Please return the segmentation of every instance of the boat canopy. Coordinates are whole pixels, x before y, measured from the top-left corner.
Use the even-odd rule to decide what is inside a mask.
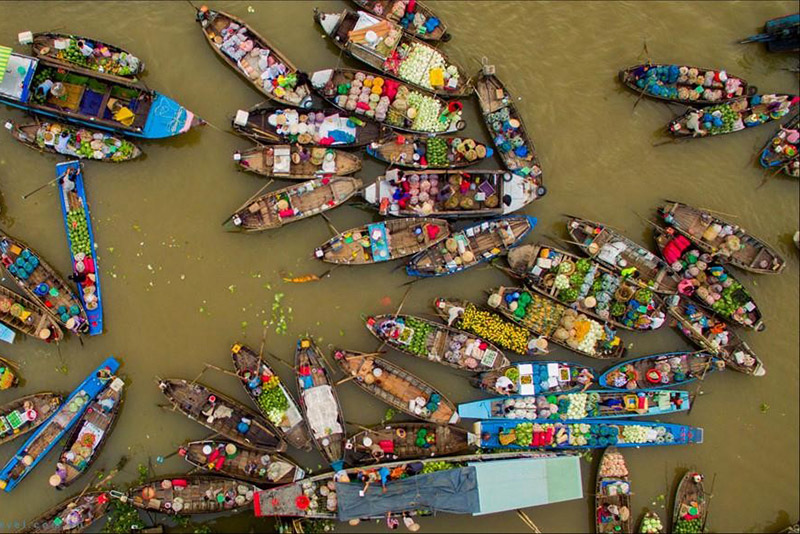
[[[0,96],[23,102],[27,101],[30,91],[30,85],[38,63],[36,59],[13,53],[10,48],[0,46]]]

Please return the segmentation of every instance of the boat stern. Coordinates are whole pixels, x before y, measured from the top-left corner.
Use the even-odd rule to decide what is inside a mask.
[[[336,30],[344,16],[344,13],[328,13],[320,11],[315,8],[314,13],[314,19],[321,27],[327,35],[331,36]]]
[[[186,132],[190,129],[205,124],[205,121],[170,98],[155,91],[155,96],[149,111],[144,128],[138,132],[138,136],[149,139],[157,139],[175,136]]]
[[[503,214],[509,214],[521,209],[526,206],[537,198],[537,185],[534,179],[509,172],[503,174]]]
[[[322,70],[316,71],[311,74],[310,79],[311,84],[314,89],[319,91],[323,89],[331,80],[334,73],[334,69],[324,69]]]

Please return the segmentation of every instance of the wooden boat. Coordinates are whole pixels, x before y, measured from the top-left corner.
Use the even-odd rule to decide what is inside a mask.
[[[60,202],[74,277],[85,278],[79,285],[79,296],[88,321],[90,335],[100,335],[103,331],[103,315],[102,296],[99,277],[100,271],[97,254],[97,246],[92,228],[91,217],[82,172],[82,165],[78,160],[56,164],[56,175],[59,179],[58,188],[60,196]],[[68,189],[70,181],[72,188]]]
[[[282,108],[260,104],[248,110],[238,110],[232,124],[234,131],[258,143],[277,144],[299,144],[305,146],[319,146],[341,148],[354,148],[363,146],[376,140],[381,136],[382,128],[377,122],[361,117],[357,117],[354,113],[344,112],[332,107],[319,107],[300,110],[292,108]]]
[[[765,24],[763,33],[751,36],[741,41],[740,44],[755,42],[765,42],[769,52],[795,52],[800,51],[800,14],[795,13],[768,20]]]
[[[118,78],[111,78],[96,72],[52,62],[44,57],[39,59],[12,53],[9,58],[6,82],[0,88],[0,102],[41,115],[104,130],[147,139],[171,137],[185,132],[194,127],[206,123],[201,119],[166,96],[136,83]],[[47,94],[40,88],[48,79],[53,85]]]
[[[798,140],[800,136],[800,114],[796,114],[784,125],[779,127],[776,133],[764,147],[760,156],[760,163],[765,169],[778,170],[791,177],[800,178],[800,144]]]
[[[560,249],[540,244],[528,244],[512,250],[507,258],[513,274],[523,279],[527,287],[547,297],[558,301],[600,321],[605,321],[617,328],[629,330],[649,331],[658,329],[665,323],[666,315],[664,303],[652,290],[639,287],[611,270],[606,268],[598,261],[588,258],[583,258]]]
[[[665,531],[660,517],[658,513],[654,511],[647,511],[643,516],[639,524],[638,532],[645,534],[663,534]]]
[[[205,440],[191,442],[179,449],[179,453],[186,461],[197,469],[217,473],[234,479],[246,481],[257,485],[261,487],[270,485],[287,484],[302,479],[306,472],[288,458],[275,454],[268,454],[261,450],[222,440]]]
[[[438,41],[447,42],[452,37],[447,33],[445,25],[438,16],[426,5],[421,2],[412,2],[405,0],[399,3],[393,0],[353,0],[358,7],[378,16],[383,16],[392,22],[401,26],[406,34],[427,41]],[[439,22],[435,26],[431,24],[431,18]],[[432,26],[429,30],[426,24]]]
[[[713,355],[706,352],[677,351],[650,355],[630,360],[617,364],[607,369],[598,377],[597,381],[601,387],[626,390],[643,389],[652,389],[681,386],[697,379],[704,379],[707,373],[724,368],[724,363]]]
[[[55,473],[49,482],[57,489],[63,489],[70,485],[89,469],[99,456],[104,446],[112,432],[118,419],[123,399],[124,382],[116,377],[109,385],[89,406],[68,437],[62,449]]]
[[[465,419],[529,419],[544,418],[568,420],[622,418],[665,415],[690,410],[690,397],[688,391],[676,390],[632,390],[624,391],[598,389],[592,390],[551,393],[546,391],[534,396],[525,396],[517,395],[478,400],[458,405],[458,414]],[[555,397],[554,403],[547,397]]]
[[[462,119],[460,103],[448,103],[434,94],[411,85],[383,77],[370,71],[354,69],[338,68],[315,71],[311,75],[311,84],[320,96],[338,108],[348,112],[352,112],[359,116],[366,116],[395,130],[426,135],[441,133],[452,133],[464,129],[466,124]],[[344,88],[348,91],[344,94],[340,93]]]
[[[677,329],[692,342],[702,349],[723,359],[727,367],[737,371],[756,376],[763,376],[766,372],[763,364],[760,359],[750,347],[725,322],[715,318],[711,313],[707,312],[684,299],[675,297],[668,308],[669,313],[677,322]]]
[[[668,201],[668,203],[658,209],[660,215],[663,221],[689,239],[692,243],[703,251],[713,255],[716,261],[727,263],[746,271],[761,274],[776,274],[782,272],[787,261],[773,248],[761,240],[753,236],[738,225],[726,221],[706,210],[695,208],[679,202]]]
[[[568,216],[567,227],[568,232],[574,242],[588,256],[598,260],[609,268],[621,273],[623,269],[634,267],[636,271],[627,278],[643,287],[649,288],[659,293],[673,294],[677,292],[679,280],[666,263],[655,254],[606,225],[578,217]]]
[[[477,164],[493,156],[493,150],[475,139],[471,138],[436,136],[417,134],[391,134],[391,135],[371,143],[366,148],[367,154],[382,162],[399,167],[418,170],[449,169],[463,168]]]
[[[10,389],[18,386],[20,381],[20,377],[18,369],[19,368],[17,363],[7,359],[0,357],[0,391]]]
[[[61,404],[62,396],[51,392],[43,392],[19,398],[0,406],[0,445],[13,440],[35,429],[45,422]]]
[[[219,57],[267,98],[289,106],[307,107],[311,105],[311,90],[306,78],[287,57],[275,48],[269,41],[241,19],[225,12],[212,10],[203,5],[196,13],[196,19],[200,24],[206,40]],[[278,75],[285,81],[279,84]]]
[[[277,190],[261,194],[261,190],[242,205],[230,218],[226,223],[226,228],[231,231],[253,232],[279,228],[290,223],[314,216],[344,204],[360,190],[362,183],[359,178],[334,176],[317,178]]]
[[[31,48],[34,55],[60,65],[91,74],[100,74],[112,79],[122,79],[126,81],[134,81],[144,71],[145,65],[139,58],[126,50],[94,39],[67,34],[48,32],[34,33]],[[88,56],[81,52],[82,45],[93,50]]]
[[[703,475],[690,471],[685,474],[677,487],[674,500],[671,532],[681,532],[683,528],[690,528],[694,531],[704,532],[708,513],[706,496],[703,483]],[[692,522],[695,526],[683,524]]]
[[[27,146],[38,151],[52,153],[74,158],[116,163],[130,161],[141,156],[142,152],[138,146],[125,139],[101,130],[75,126],[64,122],[52,121],[35,122],[18,125],[9,120],[4,124],[13,137]],[[98,134],[100,138],[93,138]]]
[[[346,428],[342,410],[336,391],[324,363],[324,357],[311,339],[300,339],[297,344],[295,355],[295,367],[297,371],[297,382],[300,395],[300,403],[314,442],[322,455],[335,470],[340,469],[343,464],[345,450]]]
[[[5,465],[0,473],[0,488],[10,493],[27,474],[31,472],[49,452],[71,429],[80,419],[90,403],[108,386],[119,366],[118,362],[111,356],[91,373],[70,395],[33,433]]]
[[[631,492],[629,474],[623,455],[613,446],[605,449],[601,457],[596,477],[595,512],[596,533],[633,533],[633,522],[631,506]]]
[[[165,379],[158,382],[159,388],[173,406],[174,411],[178,411],[216,433],[218,435],[242,445],[260,448],[270,452],[283,452],[287,444],[276,435],[273,425],[265,418],[245,406],[209,387],[197,382],[190,383],[182,379]]]
[[[443,170],[421,174],[397,169],[390,169],[364,189],[363,196],[366,201],[376,207],[382,215],[407,217],[412,216],[431,216],[449,218],[469,218],[492,217],[511,213],[523,208],[537,198],[536,187],[527,179],[519,175],[497,170],[477,170],[473,171]]]
[[[596,372],[593,368],[565,361],[531,361],[527,362],[507,363],[504,367],[481,373],[473,382],[474,386],[491,393],[506,396],[518,395],[523,396],[529,396],[541,393],[561,393],[588,389],[593,382]]]
[[[399,411],[427,422],[439,425],[454,424],[458,422],[459,418],[456,412],[456,406],[445,396],[430,385],[403,368],[387,360],[371,354],[334,349],[333,358],[347,376],[355,378],[354,383],[367,392]]]
[[[796,106],[800,98],[787,94],[758,94],[758,95],[738,97],[727,102],[708,107],[701,110],[691,109],[682,115],[672,120],[667,127],[667,132],[676,137],[705,137],[732,133],[777,120],[789,113],[792,107]],[[713,115],[718,112],[719,116]]]
[[[188,515],[218,513],[243,510],[251,507],[256,487],[233,478],[202,475],[181,475],[174,477],[168,477],[152,480],[142,485],[129,490],[124,496],[126,502],[139,509],[171,515]]]
[[[88,332],[89,326],[86,314],[81,302],[67,283],[41,256],[22,242],[0,232],[0,258],[6,272],[32,300],[49,311],[58,322],[74,333],[79,334]]]
[[[402,258],[419,253],[445,240],[450,234],[449,224],[444,220],[427,218],[399,218],[371,223],[342,232],[315,249],[314,253],[316,258],[329,263],[352,265],[373,264]]]
[[[664,259],[680,274],[685,272],[690,276],[683,279],[679,288],[679,294],[693,298],[695,302],[724,319],[729,320],[738,325],[758,331],[765,329],[760,310],[742,284],[708,253],[700,253],[687,238],[670,228],[666,229],[654,228],[655,241]]]
[[[234,367],[242,385],[250,398],[260,411],[274,426],[281,437],[294,447],[303,450],[310,451],[312,443],[309,433],[298,405],[277,373],[252,349],[238,342],[230,349]]]
[[[648,63],[631,66],[619,72],[619,80],[627,87],[642,96],[660,100],[698,106],[716,104],[739,97],[753,94],[756,90],[743,79],[729,74],[724,70],[719,70],[679,64],[654,64]],[[703,88],[699,93],[697,87]]]
[[[0,322],[30,336],[47,342],[58,341],[63,338],[63,332],[49,312],[38,304],[0,285]]]
[[[447,98],[469,96],[473,89],[463,70],[435,47],[416,38],[404,34],[401,27],[389,21],[362,11],[356,12],[346,9],[339,13],[324,13],[315,8],[314,19],[335,45],[350,56],[385,74],[425,90]],[[372,32],[378,39],[371,43],[368,39],[367,32]],[[413,68],[416,61],[426,61],[417,69]],[[404,50],[403,59],[399,58],[400,52]]]
[[[454,233],[446,240],[421,252],[413,257],[406,266],[406,272],[411,276],[429,277],[454,274],[494,259],[507,253],[521,242],[536,225],[537,221],[536,217],[508,215],[497,219],[474,224]]]
[[[543,337],[574,352],[587,356],[600,359],[612,359],[621,358],[625,351],[624,344],[611,327],[565,306],[557,301],[520,287],[500,287],[492,290],[487,302],[489,306],[514,323],[527,329],[538,336]],[[582,338],[575,327],[576,323],[580,325]]]
[[[418,422],[410,423],[399,422],[364,430],[348,439],[346,458],[354,465],[362,465],[387,461],[406,460],[431,457],[445,458],[449,456],[474,452],[476,437],[460,427],[449,425],[439,425]]]
[[[104,492],[95,491],[81,494],[60,503],[43,514],[25,524],[24,528],[17,532],[30,534],[47,533],[68,533],[72,534],[83,532],[106,514],[110,499],[109,495]]]
[[[421,317],[402,314],[393,315],[389,314],[370,317],[366,320],[365,326],[376,338],[397,350],[418,358],[424,359],[460,370],[479,372],[503,368],[510,363],[501,350],[482,338]]]
[[[505,86],[495,75],[493,66],[484,65],[479,73],[476,90],[484,121],[506,168],[513,173],[527,178],[536,190],[536,197],[542,197],[547,193],[543,185],[542,170],[535,147],[511,95]]]
[[[234,153],[234,160],[239,169],[263,176],[283,179],[298,180],[306,180],[314,178],[320,174],[329,174],[341,176],[353,174],[361,169],[362,163],[361,158],[351,153],[336,149],[317,147],[309,148],[298,145],[277,145],[256,147],[243,151]]]
[[[513,423],[501,419],[478,421],[473,426],[473,432],[480,437],[480,448],[487,450],[500,449],[523,450],[532,449],[559,450],[604,448],[608,446],[615,446],[619,448],[632,448],[673,445],[683,445],[703,442],[703,428],[658,422],[617,420],[611,421],[580,420],[577,429],[571,421],[554,421],[549,419],[517,420]],[[639,437],[631,439],[625,431],[626,428],[635,429],[629,433],[646,436],[642,442]]]

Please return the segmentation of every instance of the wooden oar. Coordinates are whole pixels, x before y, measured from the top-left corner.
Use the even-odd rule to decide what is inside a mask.
[[[348,421],[345,421],[345,424],[348,425],[356,427],[362,430],[363,431],[372,431],[372,429],[357,423],[352,422]]]
[[[65,177],[72,168],[70,168],[67,172],[49,181],[41,186],[26,194],[21,196],[24,201],[29,197],[43,189],[56,183],[60,180]]]
[[[516,512],[525,525],[533,532],[539,534],[541,533],[540,529],[535,524],[529,517],[525,512],[520,509],[517,509]]]
[[[234,372],[224,369],[221,368],[215,365],[208,363],[204,363],[205,367],[213,369],[225,374],[229,375],[241,380],[242,378],[241,376]]]
[[[332,223],[326,213],[322,212],[320,214],[327,224],[329,229],[334,237],[340,233]]]
[[[335,387],[345,383],[353,380],[357,378],[357,375],[351,375],[334,383]]]

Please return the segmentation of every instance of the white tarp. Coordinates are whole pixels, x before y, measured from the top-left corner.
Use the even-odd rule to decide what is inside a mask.
[[[338,421],[338,404],[332,390],[331,385],[323,385],[308,389],[303,392],[303,400],[306,407],[308,423],[315,438],[319,439],[332,434],[338,434],[344,432]]]

